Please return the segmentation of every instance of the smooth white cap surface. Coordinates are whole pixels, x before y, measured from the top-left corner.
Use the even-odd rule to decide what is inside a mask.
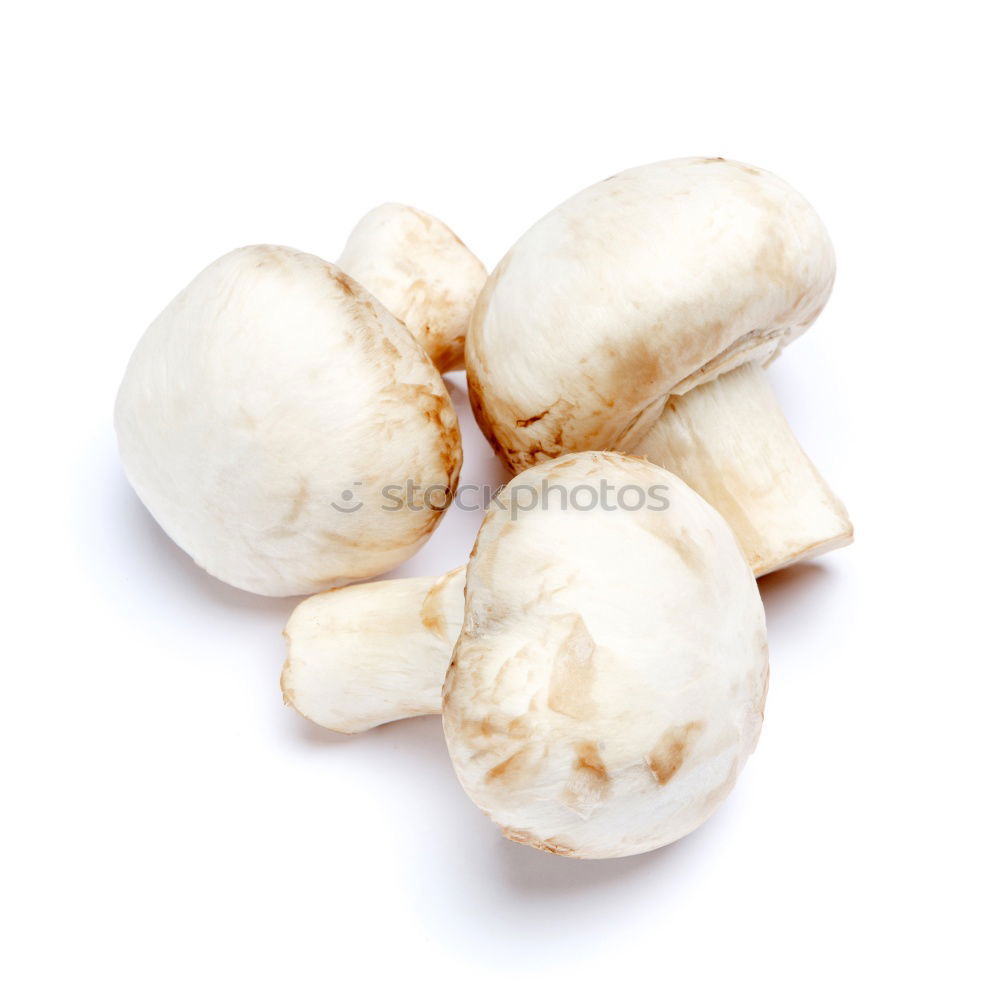
[[[130,483],[163,529],[209,573],[240,588],[266,595],[309,593],[387,572],[415,552],[433,529],[456,484],[462,459],[457,419],[440,374],[408,331],[374,298],[338,268],[314,256],[279,246],[250,246],[227,254],[200,273],[151,325],[130,360],[116,403],[115,422],[123,464]],[[387,511],[384,488],[415,483],[414,504]]]

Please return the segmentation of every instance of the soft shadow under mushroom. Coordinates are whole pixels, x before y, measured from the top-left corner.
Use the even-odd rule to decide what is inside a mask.
[[[810,603],[823,603],[836,579],[836,573],[820,561],[796,564],[758,579],[758,585],[765,608],[769,629],[781,628],[788,622],[798,620]]]

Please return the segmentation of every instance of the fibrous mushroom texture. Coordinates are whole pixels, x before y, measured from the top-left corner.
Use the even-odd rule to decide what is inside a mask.
[[[266,595],[308,593],[386,572],[415,552],[432,532],[457,483],[462,456],[456,415],[438,370],[405,327],[351,277],[320,258],[280,246],[250,246],[227,254],[200,273],[154,321],[131,357],[116,403],[115,422],[125,473],[141,499],[166,532],[209,573],[240,588]],[[408,504],[386,502],[385,488],[410,485]]]
[[[757,576],[850,541],[853,532],[847,514],[795,440],[762,371],[781,349],[813,323],[830,295],[835,267],[831,242],[817,214],[799,194],[773,175],[750,165],[717,159],[682,159],[630,169],[578,193],[533,226],[500,262],[481,294],[470,325],[466,356],[471,400],[480,425],[509,469],[517,471],[554,456],[595,447],[642,455],[678,474],[728,518]]]
[[[389,203],[372,210],[355,226],[337,263],[376,297],[408,328],[441,372],[459,369],[464,366],[464,347],[470,313],[487,277],[484,267],[449,227],[435,217],[406,205]]]
[[[682,837],[703,822],[727,795],[757,741],[769,675],[763,611],[754,578],[726,521],[675,475],[641,459],[588,452],[544,463],[517,476],[484,520],[468,567],[464,621],[444,686],[443,725],[455,769],[467,793],[513,840],[556,853],[585,858],[624,856],[653,849]]]

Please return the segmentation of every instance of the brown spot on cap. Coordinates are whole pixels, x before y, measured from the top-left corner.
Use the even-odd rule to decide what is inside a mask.
[[[665,731],[647,758],[647,764],[658,785],[664,786],[671,780],[683,765],[691,745],[705,726],[701,721],[690,723],[681,727],[673,727]]]
[[[514,738],[523,739],[527,737],[529,733],[529,729],[524,716],[521,716],[510,720],[507,724],[507,734]]]
[[[528,426],[544,418],[549,412],[548,408],[535,415],[527,418],[517,420],[516,423],[518,427],[523,428]]]
[[[284,518],[282,524],[285,526],[289,526],[295,523],[299,518],[309,497],[309,485],[308,480],[304,477],[300,477],[297,490],[292,500],[291,506],[289,511]]]
[[[530,764],[530,748],[524,747],[490,769],[485,776],[485,782],[499,782],[505,784],[516,784],[519,779],[524,776]]]
[[[516,843],[524,844],[546,852],[564,856],[576,856],[576,851],[550,839],[544,840],[537,837],[529,831],[501,826],[501,831],[506,838]]]
[[[497,727],[489,717],[478,719],[461,719],[461,730],[466,737],[472,741],[482,738],[489,738],[497,733]],[[497,766],[501,768],[510,763],[510,757],[501,765]],[[490,780],[490,776],[496,768],[487,774],[487,780]]]
[[[603,784],[610,780],[597,746],[591,742],[578,743],[576,748],[577,758],[574,768],[578,771],[582,771],[593,777],[593,779]]]
[[[575,745],[576,759],[573,764],[573,770],[564,790],[563,799],[577,814],[585,818],[590,814],[598,802],[606,797],[611,784],[611,780],[597,746],[592,742],[580,742]]]
[[[326,269],[327,273],[332,282],[349,298],[354,299],[361,297],[368,299],[368,293],[356,282],[348,275],[335,265],[326,263]]]

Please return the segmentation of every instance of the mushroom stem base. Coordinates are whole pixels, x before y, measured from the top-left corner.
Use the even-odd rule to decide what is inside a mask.
[[[760,576],[851,542],[854,532],[844,505],[831,491],[793,435],[759,363],[748,363],[680,396],[670,396],[656,425],[628,450],[672,470],[714,506],[728,520],[756,576]]]

